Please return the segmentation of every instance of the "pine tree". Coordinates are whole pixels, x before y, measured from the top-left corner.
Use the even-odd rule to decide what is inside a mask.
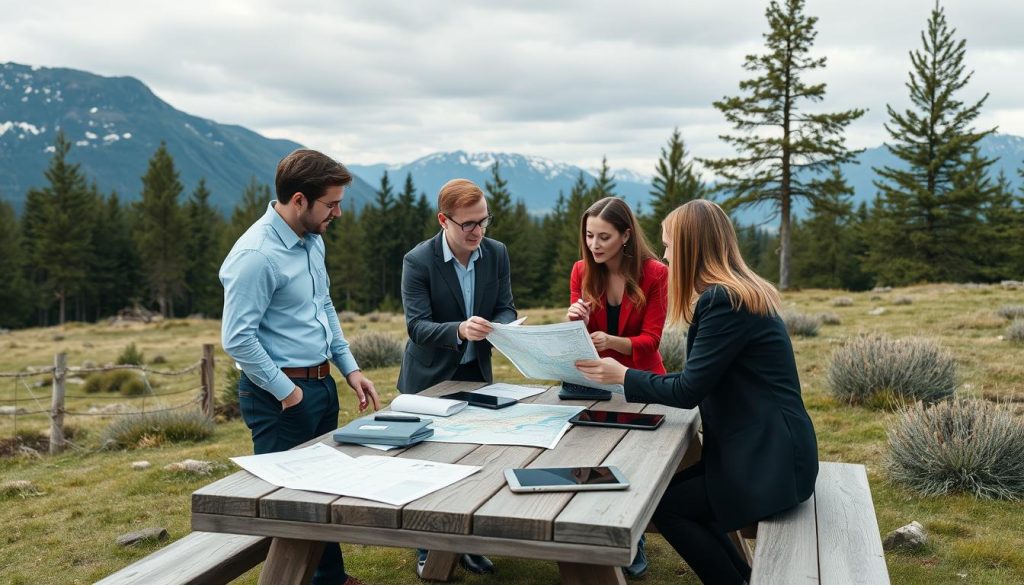
[[[98,301],[96,309],[96,318],[114,314],[119,310],[140,303],[139,291],[143,288],[140,259],[132,236],[133,230],[130,210],[122,204],[116,192],[112,192],[106,199],[101,202],[93,244],[97,259],[92,277],[98,292]]]
[[[589,194],[591,201],[594,202],[608,196],[616,196],[615,190],[616,186],[613,175],[608,165],[606,156],[602,158],[602,163],[601,167]]]
[[[28,325],[28,316],[32,314],[30,302],[22,272],[25,263],[21,241],[21,233],[13,207],[4,200],[0,200],[0,273],[4,277],[0,279],[0,328],[14,328]]]
[[[1014,192],[1013,186],[1003,172],[999,172],[991,197],[984,204],[981,210],[981,215],[985,225],[985,239],[984,246],[979,246],[981,253],[978,258],[985,280],[994,281],[1020,279],[1024,274],[1024,210],[1017,202],[1018,198]]]
[[[136,243],[152,298],[157,302],[161,316],[170,317],[174,315],[174,300],[181,297],[185,289],[186,253],[185,224],[179,199],[183,190],[177,171],[165,143],[161,144],[149,161],[147,172],[142,178],[143,188],[140,200],[134,204],[138,215],[135,236]]]
[[[661,147],[661,155],[656,166],[656,174],[652,181],[650,214],[641,215],[641,222],[649,242],[659,249],[661,240],[661,222],[674,209],[690,200],[705,198],[709,195],[706,187],[693,168],[693,161],[689,160],[680,131],[676,128],[669,139],[667,147]],[[635,211],[640,216],[640,207]]]
[[[188,291],[188,312],[202,314],[208,316],[219,316],[224,301],[218,275],[219,266],[222,260],[220,244],[224,227],[223,217],[209,204],[211,194],[206,185],[205,178],[200,179],[185,208],[188,229],[186,279],[186,284]]]
[[[58,300],[58,323],[65,323],[67,299],[82,293],[87,286],[91,252],[90,243],[94,218],[90,194],[85,177],[78,164],[69,163],[66,159],[72,145],[62,132],[57,132],[53,156],[45,175],[49,186],[39,190],[32,189],[28,196],[26,219],[27,223],[26,235],[30,237],[30,259],[36,268],[43,295]],[[43,301],[43,307],[49,306],[49,302]]]
[[[241,199],[237,205],[233,208],[230,222],[225,234],[226,245],[224,248],[225,254],[240,236],[260,218],[266,213],[268,203],[274,198],[268,185],[259,182],[254,174],[243,191]]]
[[[495,161],[491,167],[491,179],[485,182],[485,190],[487,194],[488,211],[494,218],[494,223],[487,231],[487,236],[507,244],[509,239],[514,236],[516,231],[519,226],[513,222],[512,213],[513,209],[512,198],[508,186],[508,181],[501,176],[499,162]]]
[[[826,57],[815,58],[809,54],[817,33],[814,28],[818,18],[803,14],[804,0],[773,0],[765,12],[771,31],[765,35],[767,54],[746,56],[743,68],[759,76],[740,82],[740,90],[747,93],[742,97],[726,97],[713,104],[741,134],[720,136],[738,151],[737,157],[703,161],[709,169],[717,172],[723,178],[718,188],[729,193],[726,205],[729,209],[760,204],[769,204],[779,216],[779,288],[784,290],[790,286],[791,240],[791,214],[794,201],[802,197],[811,201],[826,195],[828,179],[820,180],[820,176],[839,164],[852,161],[857,153],[846,148],[843,133],[846,127],[865,113],[862,108],[830,113],[805,111],[807,106],[823,101],[826,89],[824,83],[807,85],[801,75],[825,67]]]
[[[567,212],[567,202],[564,193],[560,191],[556,199],[555,205],[550,213],[544,216],[541,226],[542,239],[545,252],[544,256],[545,262],[540,272],[543,277],[538,283],[538,287],[542,290],[545,303],[554,306],[568,305],[569,274],[560,273],[562,268],[558,262],[559,249],[563,244],[568,217]],[[552,255],[556,261],[552,262]]]
[[[827,195],[816,199],[811,206],[809,217],[805,221],[795,223],[793,231],[796,242],[793,253],[793,280],[798,286],[818,288],[848,288],[857,270],[858,261],[853,252],[854,245],[853,236],[853,206],[850,201],[853,191],[846,183],[838,169],[834,169],[831,179],[836,184],[827,191]]]
[[[379,188],[377,189],[374,201],[363,210],[362,216],[368,245],[365,248],[365,260],[369,276],[369,302],[371,307],[389,306],[394,304],[400,296],[400,285],[401,261],[395,266],[393,262],[397,245],[397,238],[395,232],[395,225],[400,225],[393,189],[386,170],[382,175]]]
[[[333,221],[325,236],[325,244],[327,248],[326,263],[331,285],[331,297],[337,309],[361,312],[367,309],[367,280],[364,276],[369,272],[366,262],[367,249],[373,245],[365,239],[364,223],[352,204],[338,218]]]
[[[895,285],[927,280],[957,281],[981,277],[974,248],[983,238],[983,221],[979,214],[994,191],[987,178],[987,168],[994,161],[978,156],[978,142],[995,129],[977,132],[970,127],[987,98],[987,94],[970,106],[955,97],[968,83],[973,74],[965,74],[964,62],[966,41],[954,39],[955,30],[948,27],[943,8],[936,5],[921,36],[923,48],[910,53],[912,67],[907,85],[913,107],[901,112],[888,105],[889,122],[885,126],[892,140],[886,147],[902,162],[900,166],[875,169],[882,180],[875,182],[882,196],[877,227],[869,263],[883,283]]]
[[[555,261],[552,265],[552,278],[550,282],[550,299],[558,305],[568,305],[569,293],[568,283],[573,265],[580,259],[580,221],[585,211],[595,202],[606,195],[602,195],[608,187],[614,188],[614,184],[609,182],[606,173],[602,172],[594,186],[588,186],[582,170],[570,192],[569,198],[566,202],[564,214],[559,214],[561,221],[558,231],[559,235],[554,243]]]

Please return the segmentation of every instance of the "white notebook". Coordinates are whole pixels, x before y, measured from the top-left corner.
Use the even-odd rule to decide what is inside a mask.
[[[391,410],[401,412],[446,417],[461,411],[469,404],[464,401],[430,397],[413,394],[401,394],[392,401],[390,405]]]

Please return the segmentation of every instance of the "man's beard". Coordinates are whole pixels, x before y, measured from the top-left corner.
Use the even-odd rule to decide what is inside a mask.
[[[312,211],[310,211],[302,214],[301,218],[302,226],[306,233],[321,235],[325,232],[327,227],[331,219],[329,215],[325,220],[317,221],[312,218]]]

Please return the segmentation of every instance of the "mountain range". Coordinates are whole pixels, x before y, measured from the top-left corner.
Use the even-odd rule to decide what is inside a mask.
[[[268,138],[241,126],[222,124],[180,111],[156,96],[142,81],[129,77],[105,77],[73,69],[35,67],[10,63],[0,65],[0,199],[11,200],[19,211],[28,188],[45,185],[44,171],[48,165],[56,128],[62,129],[74,145],[69,156],[104,193],[115,189],[124,200],[138,199],[149,158],[163,140],[174,159],[187,195],[201,177],[205,177],[215,206],[227,213],[239,201],[250,178],[272,185],[274,169],[281,157],[301,145],[292,141]],[[441,185],[451,178],[464,177],[482,185],[491,178],[491,166],[497,161],[514,199],[522,199],[531,211],[539,214],[552,209],[559,193],[568,194],[581,171],[590,182],[598,171],[534,156],[510,153],[437,152],[407,163],[349,164],[357,180],[346,190],[346,200],[359,207],[371,201],[384,171],[398,191],[409,173],[418,189],[432,201]],[[858,164],[843,165],[844,176],[855,191],[854,202],[870,201],[876,193],[873,167],[900,166],[884,145],[864,150],[857,158]],[[1001,171],[1017,188],[1024,184],[1017,170],[1024,165],[1024,138],[996,133],[981,140],[981,155],[999,159],[991,168],[993,178]],[[617,193],[634,205],[645,205],[649,199],[650,176],[623,169],[613,169]],[[769,223],[771,210],[763,206],[742,211],[736,218],[743,223]],[[796,212],[799,216],[806,207],[797,204]]]

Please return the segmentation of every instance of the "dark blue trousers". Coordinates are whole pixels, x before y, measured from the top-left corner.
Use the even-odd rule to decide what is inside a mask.
[[[251,431],[255,454],[260,454],[284,451],[338,428],[339,403],[336,383],[330,375],[322,380],[292,380],[303,392],[303,401],[282,412],[280,403],[272,394],[256,385],[243,372],[239,382],[239,405],[244,422]],[[312,579],[312,585],[343,585],[347,579],[341,549],[339,543],[326,543],[319,565]]]

